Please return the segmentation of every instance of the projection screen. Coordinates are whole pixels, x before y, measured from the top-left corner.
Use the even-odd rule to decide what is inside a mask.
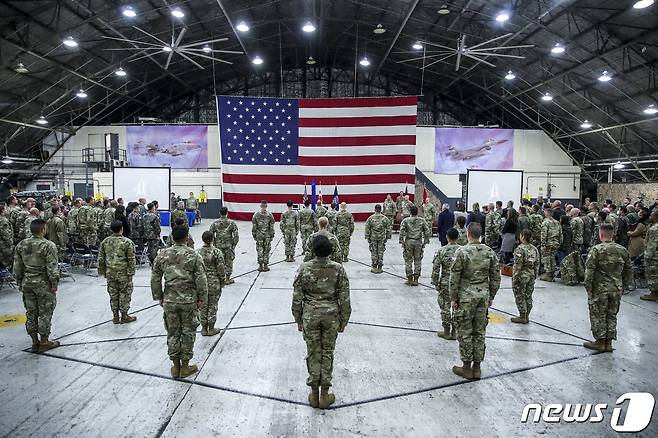
[[[170,197],[171,169],[167,167],[116,167],[113,172],[113,187],[114,199],[123,198],[126,205],[130,202],[135,201],[143,197],[149,202],[156,200],[158,201],[160,210],[170,210]]]
[[[502,201],[504,207],[509,200],[514,201],[514,207],[518,208],[522,196],[523,182],[523,171],[519,171],[511,170],[507,171],[491,170],[467,170],[467,207],[470,211],[474,202],[478,202],[481,206],[498,201]]]

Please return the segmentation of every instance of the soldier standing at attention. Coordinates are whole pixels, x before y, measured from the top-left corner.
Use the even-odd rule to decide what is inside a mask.
[[[326,217],[328,220],[328,226],[327,230],[331,233],[335,233],[335,220],[337,213],[338,206],[333,202],[332,202],[328,211],[327,212]]]
[[[98,258],[98,275],[106,277],[108,293],[110,298],[110,305],[113,315],[113,324],[134,322],[137,318],[128,314],[133,290],[133,277],[135,273],[135,254],[133,242],[122,235],[123,227],[121,221],[116,221],[111,224],[110,228],[113,234],[102,241],[100,246]]]
[[[300,332],[303,332],[307,347],[306,363],[309,376],[306,384],[312,388],[308,398],[311,407],[325,409],[335,402],[335,395],[328,392],[332,384],[333,361],[337,334],[343,332],[349,320],[351,313],[349,280],[341,264],[333,262],[328,258],[332,251],[332,245],[324,235],[313,237],[312,244],[313,253],[317,256],[312,260],[305,262],[300,266],[294,281],[294,290],[292,304],[292,313]]]
[[[494,204],[490,202],[489,207],[489,211],[486,216],[485,221],[485,244],[491,248],[499,247],[501,237],[502,223],[502,219],[500,215],[494,208]]]
[[[280,222],[280,228],[283,235],[285,248],[286,262],[294,262],[295,249],[297,241],[297,235],[300,229],[299,218],[297,212],[293,210],[293,201],[287,201],[287,211],[282,214]]]
[[[18,243],[15,250],[13,268],[17,284],[22,294],[26,312],[26,329],[32,340],[31,352],[43,352],[57,347],[61,344],[57,341],[49,341],[51,330],[51,320],[56,304],[56,293],[58,288],[59,274],[57,262],[57,250],[56,245],[44,238],[45,222],[41,219],[37,218],[30,224],[32,237],[25,239]]]
[[[199,214],[198,209],[199,205],[198,201],[194,195],[194,192],[190,192],[188,198],[186,202],[186,211],[193,212],[195,216],[195,222],[199,222]]]
[[[642,295],[640,298],[647,301],[658,301],[658,209],[653,209],[649,218],[650,225],[646,234],[645,243],[644,259],[645,261],[645,276],[647,280],[647,286],[650,292],[649,294]]]
[[[584,342],[583,347],[602,352],[613,352],[612,341],[617,339],[617,316],[623,291],[628,287],[632,275],[630,258],[625,248],[613,242],[614,232],[614,225],[604,223],[599,226],[600,243],[592,248],[587,259],[585,273],[585,288],[587,292],[592,333],[595,338],[595,342]]]
[[[29,213],[24,222],[24,224],[20,234],[21,239],[28,238],[32,237],[30,225],[33,220],[37,219],[40,215],[40,211],[35,207],[31,209],[30,208]]]
[[[152,266],[160,246],[161,232],[160,220],[159,216],[156,212],[154,203],[149,203],[147,206],[147,212],[142,219],[144,238],[146,242],[149,260],[151,265]]]
[[[534,289],[535,280],[539,274],[539,268],[540,264],[539,255],[539,251],[530,243],[532,236],[531,231],[527,228],[520,233],[521,244],[517,246],[514,252],[514,260],[512,280],[512,287],[515,300],[519,313],[519,317],[512,317],[510,322],[524,324],[528,324],[533,301],[532,296]]]
[[[430,232],[430,236],[432,235],[432,231],[433,223],[437,215],[437,210],[434,204],[428,199],[423,205],[423,212],[424,218],[428,225]]]
[[[220,210],[220,218],[211,225],[209,230],[214,234],[214,245],[221,250],[224,257],[225,265],[225,278],[224,285],[229,285],[235,282],[231,277],[233,272],[233,265],[235,257],[235,248],[239,241],[239,235],[237,226],[233,220],[228,219],[228,208],[223,206]]]
[[[376,273],[383,273],[383,257],[385,250],[386,241],[391,238],[391,222],[386,216],[382,214],[382,207],[378,203],[375,207],[375,213],[368,218],[365,224],[365,239],[368,241],[371,254],[372,266],[371,272]]]
[[[115,221],[115,212],[118,205],[115,200],[110,200],[107,208],[104,209],[103,214],[103,225],[102,227],[103,231],[102,235],[105,237],[109,236],[111,233],[110,227],[111,223]]]
[[[189,223],[187,215],[185,209],[184,202],[180,200],[177,204],[177,208],[173,211],[171,212],[170,221],[171,224],[175,224],[177,218],[181,218],[184,219],[184,224],[189,227]]]
[[[319,230],[310,236],[307,242],[307,247],[305,250],[304,262],[312,260],[315,256],[313,251],[312,242],[315,237],[319,235],[323,235],[329,240],[332,245],[332,252],[330,256],[331,260],[338,263],[342,263],[343,259],[343,255],[340,244],[336,236],[328,231],[328,222],[327,218],[321,218],[318,220]]]
[[[310,202],[306,198],[303,208],[299,211],[300,231],[302,242],[302,247],[305,252],[306,250],[309,236],[313,233],[318,230],[318,225],[316,216],[314,211],[310,209]]]
[[[259,267],[259,272],[266,272],[271,269],[268,267],[272,240],[273,240],[275,234],[274,227],[275,222],[272,214],[267,209],[267,201],[263,200],[260,204],[260,211],[255,213],[252,218],[252,235],[256,243],[256,248]]]
[[[388,194],[385,201],[384,200],[383,209],[383,214],[388,218],[391,225],[391,227],[393,223],[395,218],[396,212],[396,205],[392,198],[390,194]]]
[[[128,236],[136,245],[140,246],[144,244],[144,226],[143,217],[140,212],[139,204],[134,203],[132,210],[128,216],[129,227],[130,229],[130,235]]]
[[[318,199],[316,206],[315,213],[318,220],[321,217],[326,217],[327,211],[328,211],[326,207],[325,208],[321,199]]]
[[[433,260],[432,280],[431,283],[435,286],[438,293],[438,302],[440,310],[443,332],[439,331],[437,335],[442,338],[448,340],[455,340],[455,325],[456,321],[453,321],[451,314],[451,302],[449,290],[450,276],[450,270],[455,259],[455,253],[461,247],[457,242],[460,233],[454,228],[450,228],[446,234],[448,244],[439,248]]]
[[[532,208],[532,213],[530,216],[530,228],[532,235],[532,244],[537,248],[541,248],[541,225],[544,219],[542,214],[540,211],[540,206],[536,204]]]
[[[84,205],[80,207],[77,216],[77,226],[81,243],[85,245],[96,245],[97,241],[97,218],[93,206],[94,201],[92,197],[87,197]]]
[[[24,238],[25,231],[23,227],[31,209],[35,207],[36,202],[33,198],[29,198],[24,201],[22,209],[21,207],[13,211],[10,217],[10,221],[13,228],[14,238],[14,243],[16,244]]]
[[[562,243],[562,229],[560,223],[553,218],[553,210],[548,208],[543,211],[545,217],[541,227],[541,261],[543,269],[543,275],[540,280],[550,282],[554,281],[556,262],[555,257],[558,249]]]
[[[13,232],[9,220],[6,216],[6,208],[4,205],[0,205],[0,262],[6,269],[11,269],[13,262],[13,252],[14,248],[13,239]]]
[[[480,379],[481,375],[480,364],[483,360],[485,355],[485,339],[488,310],[500,286],[500,272],[498,259],[494,251],[486,245],[480,243],[481,231],[481,225],[472,222],[467,228],[468,244],[459,248],[455,254],[455,260],[451,268],[449,289],[461,358],[463,362],[462,367],[454,366],[452,372],[467,379]]]
[[[519,235],[525,229],[531,229],[531,225],[526,206],[521,206],[520,208],[519,206],[518,228]]]
[[[579,256],[582,254],[584,241],[584,223],[580,215],[580,210],[577,208],[572,208],[569,213],[568,213],[571,219],[572,237],[572,252],[576,252]]]
[[[468,243],[466,227],[465,228],[466,218],[463,216],[458,216],[456,219],[456,223],[455,228],[458,233],[458,238],[456,243],[461,246],[465,245]]]
[[[181,217],[180,217],[176,219],[174,226],[182,226],[188,228],[188,235],[185,244],[189,247],[193,249],[195,245],[194,241],[189,233],[189,228]],[[167,239],[167,247],[173,246],[175,244],[174,240],[172,236],[173,232],[173,226],[172,228],[172,232],[170,232],[170,234]]]
[[[405,195],[403,199],[402,206],[401,215],[402,221],[406,218],[411,216],[411,209],[410,211],[411,206],[415,205],[410,201],[410,197],[409,195]]]
[[[421,271],[421,265],[424,246],[429,243],[430,236],[430,232],[424,219],[418,217],[418,208],[412,204],[410,209],[411,217],[405,218],[400,225],[400,233],[399,242],[403,248],[403,256],[405,263],[405,271],[407,279],[405,284],[412,286],[417,286]]]
[[[202,327],[201,332],[202,336],[214,336],[221,331],[214,327],[217,319],[218,304],[221,294],[223,283],[226,277],[224,266],[225,262],[222,252],[213,245],[214,235],[209,231],[205,231],[202,235],[202,239],[204,243],[203,247],[197,251],[202,258],[207,280],[208,292],[208,298],[203,304],[200,309],[200,320]]]
[[[340,205],[340,211],[336,214],[335,223],[335,228],[334,233],[338,239],[342,252],[343,262],[348,262],[349,249],[351,237],[354,231],[354,220],[352,214],[347,211],[347,204],[343,201]]]
[[[207,280],[202,257],[186,245],[188,234],[188,228],[184,226],[175,226],[171,232],[175,245],[159,252],[154,264],[151,277],[151,288],[153,299],[159,302],[164,311],[165,328],[167,332],[168,355],[173,363],[171,374],[173,378],[187,377],[197,372],[199,367],[188,364],[192,357],[196,332],[199,322],[199,310],[207,300],[208,296]],[[164,292],[162,288],[162,281],[163,275],[165,279]]]
[[[50,219],[46,222],[46,235],[48,239],[55,244],[58,250],[59,259],[63,256],[66,249],[67,241],[66,228],[63,215],[62,216],[60,207],[56,205],[51,210],[52,214]]]
[[[402,206],[404,202],[405,198],[404,192],[402,191],[400,191],[398,196],[397,196],[395,201],[396,209],[396,213],[402,214]]]

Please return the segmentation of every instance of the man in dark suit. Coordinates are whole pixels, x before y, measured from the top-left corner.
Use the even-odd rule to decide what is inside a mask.
[[[442,211],[438,217],[438,233],[441,244],[443,246],[447,245],[448,242],[446,234],[448,230],[454,226],[454,217],[453,213],[449,209],[449,205],[444,203],[442,207]]]

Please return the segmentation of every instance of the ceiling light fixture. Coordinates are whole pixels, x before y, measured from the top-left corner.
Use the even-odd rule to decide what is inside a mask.
[[[512,70],[509,70],[505,77],[506,80],[514,80],[516,77]]]
[[[449,10],[447,5],[444,4],[437,12],[441,15],[446,15],[450,13],[450,10]]]
[[[612,75],[611,77],[606,69],[598,79],[601,82],[608,82],[612,80]]]
[[[619,161],[617,163],[613,165],[613,168],[618,170],[621,169],[626,168],[624,167],[626,166]]]
[[[168,46],[163,46],[162,49],[164,52],[170,52],[172,51],[172,47]]]
[[[309,56],[308,60],[305,62],[309,65],[314,65],[316,64],[316,60],[311,56]]]
[[[78,44],[72,36],[68,36],[63,40],[63,44],[69,47],[73,48],[78,46]]]
[[[183,11],[179,8],[177,7],[171,10],[171,15],[177,18],[183,18],[185,15]]]
[[[359,61],[359,62],[361,66],[362,66],[366,67],[370,65],[370,62],[366,55]]]
[[[565,47],[559,43],[556,43],[551,49],[551,53],[556,54],[561,54],[565,52]]]
[[[373,33],[380,35],[385,33],[386,31],[382,24],[378,24],[374,30],[373,29]]]
[[[655,104],[650,104],[647,108],[643,110],[644,113],[648,115],[654,115],[658,113],[658,108],[656,108]]]
[[[264,61],[263,60],[260,56],[256,56],[252,61],[252,63],[256,65],[260,65],[263,64]]]
[[[412,48],[416,50],[420,50],[423,49],[423,46],[421,42],[419,41],[418,41],[412,45]]]
[[[206,53],[210,53],[212,52],[212,48],[208,45],[204,45],[202,49],[202,51]]]
[[[236,27],[237,30],[241,32],[247,32],[251,29],[250,28],[244,21],[241,21]]]
[[[114,71],[115,75],[121,77],[125,77],[127,74],[125,70],[121,67],[118,69]]]
[[[634,9],[643,9],[648,7],[654,4],[654,0],[638,0],[633,6]]]
[[[585,120],[580,126],[581,128],[585,129],[589,129],[593,126],[592,125],[588,120]]]
[[[4,157],[0,162],[2,162],[4,164],[10,164],[15,163],[13,162],[15,161],[8,157]]]
[[[29,71],[22,62],[19,61],[14,71],[18,73],[23,74],[29,73]]]
[[[541,99],[544,101],[549,102],[553,100],[553,96],[549,93],[548,92],[543,95],[542,95]]]
[[[500,12],[495,18],[496,21],[499,22],[505,22],[509,20],[510,18],[510,17],[509,13],[505,12]]]
[[[82,98],[87,98],[88,96],[84,90],[82,89],[80,89],[76,94],[77,97]]]
[[[309,21],[310,22],[307,22],[303,25],[302,30],[307,33],[311,33],[315,31],[316,29],[315,25],[313,24]]]
[[[130,6],[128,6],[123,9],[122,14],[127,17],[132,18],[136,16],[137,15],[135,10]]]
[[[48,122],[42,114],[35,122],[41,125],[45,125],[49,123]]]

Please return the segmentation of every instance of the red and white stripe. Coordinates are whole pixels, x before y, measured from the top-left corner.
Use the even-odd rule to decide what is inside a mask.
[[[301,202],[305,184],[309,185],[309,197],[311,181],[315,178],[317,186],[322,185],[322,192],[333,194],[334,183],[338,185],[340,201],[347,203],[356,220],[364,220],[373,212],[375,204],[383,202],[388,194],[395,196],[406,187],[413,193],[415,181],[415,160],[417,97],[356,98],[299,100],[299,164],[290,166],[245,165],[224,164],[222,169],[223,191],[223,204],[228,207],[232,219],[250,220],[262,200],[267,200],[271,211],[277,219],[286,208],[286,201]]]

